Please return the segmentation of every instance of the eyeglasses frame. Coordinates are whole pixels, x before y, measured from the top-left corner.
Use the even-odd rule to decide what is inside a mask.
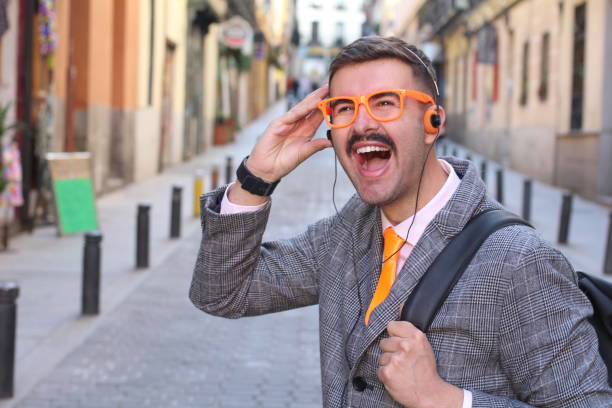
[[[419,102],[430,104],[436,106],[434,99],[429,95],[419,91],[403,89],[387,89],[376,91],[364,95],[358,96],[339,96],[325,99],[319,102],[317,106],[322,113],[325,121],[331,128],[337,129],[347,127],[354,123],[357,117],[360,105],[364,105],[369,115],[374,119],[381,122],[389,122],[397,119],[404,113],[404,98],[408,97]],[[373,114],[368,104],[369,98],[373,95],[382,93],[397,93],[400,97],[400,110],[397,116],[389,118],[380,118]],[[339,99],[352,101],[356,107],[352,118],[348,123],[341,125],[335,125],[331,123],[328,117],[331,116],[328,110],[329,108],[327,104],[335,100],[341,100]]]

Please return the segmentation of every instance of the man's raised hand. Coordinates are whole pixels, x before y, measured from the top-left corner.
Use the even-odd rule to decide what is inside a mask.
[[[313,139],[315,134],[323,119],[321,112],[317,109],[317,104],[328,95],[328,86],[324,85],[310,94],[303,100],[282,116],[273,120],[269,125],[254,147],[246,164],[248,169],[255,175],[269,182],[277,181],[289,173],[305,160],[316,152],[331,146],[331,142],[326,139]]]

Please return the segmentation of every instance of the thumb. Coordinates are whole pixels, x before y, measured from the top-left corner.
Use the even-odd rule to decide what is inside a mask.
[[[308,142],[304,144],[300,150],[298,161],[300,164],[315,153],[322,150],[326,148],[333,147],[330,141],[326,139],[316,139]]]

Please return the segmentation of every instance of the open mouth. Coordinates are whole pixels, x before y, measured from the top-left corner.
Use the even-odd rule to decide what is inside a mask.
[[[358,165],[359,170],[365,175],[370,176],[376,176],[382,174],[387,166],[392,153],[390,147],[381,144],[363,143],[355,146],[353,150],[354,156]]]

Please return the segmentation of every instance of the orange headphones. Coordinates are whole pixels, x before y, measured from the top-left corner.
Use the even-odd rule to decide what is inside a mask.
[[[437,133],[442,122],[440,113],[439,112],[439,108],[437,104],[435,105],[437,106],[428,108],[424,114],[423,119],[424,131],[429,134],[433,134]]]

